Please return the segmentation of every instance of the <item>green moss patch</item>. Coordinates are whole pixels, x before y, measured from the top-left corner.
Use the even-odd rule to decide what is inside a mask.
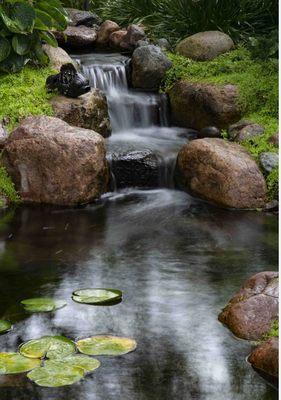
[[[279,323],[278,319],[274,321],[269,332],[263,336],[262,340],[267,340],[274,337],[279,337]]]
[[[8,175],[7,172],[4,167],[0,167],[0,194],[4,195],[6,197],[13,203],[18,203],[20,200],[20,198],[16,191],[13,183],[11,179]],[[3,202],[0,197],[0,207],[3,206]]]

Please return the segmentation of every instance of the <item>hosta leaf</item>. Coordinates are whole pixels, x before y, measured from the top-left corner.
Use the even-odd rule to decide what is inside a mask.
[[[98,288],[95,288],[91,289],[84,289],[76,290],[72,295],[72,299],[77,302],[87,304],[100,305],[104,305],[120,300],[122,297],[122,291],[114,289]]]
[[[15,52],[20,55],[26,55],[30,50],[32,43],[32,36],[23,35],[15,34],[12,40],[12,45]]]
[[[35,19],[35,13],[33,8],[30,4],[21,2],[16,2],[10,7],[6,7],[1,13],[2,19],[4,23],[11,32],[20,33],[32,33]]]
[[[29,359],[17,353],[0,353],[0,374],[13,374],[26,372],[40,366],[41,362],[40,360],[36,359]]]
[[[11,48],[10,44],[8,40],[2,37],[0,37],[0,62],[4,60],[9,56],[11,49]]]
[[[58,300],[50,298],[31,298],[33,299],[28,299],[21,301],[21,303],[24,307],[25,310],[29,312],[49,312],[54,311],[63,307],[67,304],[66,302],[62,300]]]
[[[135,340],[129,338],[112,336],[108,335],[99,335],[77,341],[77,347],[80,352],[87,355],[100,355],[117,356],[121,355],[126,354],[135,350],[137,346],[137,344]]]
[[[63,386],[70,385],[78,381],[83,378],[84,374],[84,369],[76,366],[66,365],[66,363],[54,362],[49,363],[51,364],[35,369],[26,375],[30,380],[34,381],[37,385],[45,387],[58,387]]]
[[[35,9],[36,16],[34,28],[40,30],[50,31],[53,27],[53,20],[50,15],[43,11],[38,9]]]
[[[76,349],[74,342],[67,338],[62,336],[47,336],[37,339],[31,340],[21,345],[19,349],[20,354],[26,357],[33,358],[42,358],[46,357],[50,359],[58,359],[66,357],[71,355],[75,353]]]
[[[42,40],[46,42],[48,44],[54,47],[58,47],[58,45],[57,41],[55,37],[51,32],[46,32],[46,31],[44,32],[40,32],[40,36]]]
[[[4,320],[0,320],[0,334],[5,333],[11,330],[12,328],[12,324],[8,321]]]
[[[47,14],[53,19],[52,23],[54,28],[58,30],[65,30],[67,27],[67,21],[65,15],[57,8],[50,5],[48,1],[48,3],[41,1],[40,2],[36,4],[37,9],[41,10]]]
[[[26,64],[30,59],[28,56],[21,56],[12,51],[11,52],[8,58],[7,58],[1,62],[0,63],[0,70],[5,72],[12,73],[20,71]]]

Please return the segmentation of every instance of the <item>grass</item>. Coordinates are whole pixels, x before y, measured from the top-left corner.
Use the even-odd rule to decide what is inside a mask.
[[[50,74],[55,73],[49,68],[37,68],[29,66],[26,66],[21,72],[13,74],[0,74],[0,121],[3,117],[7,117],[10,119],[9,130],[12,130],[20,121],[23,118],[30,115],[52,115],[53,113],[51,106],[48,101],[52,95],[48,94],[45,89],[45,85],[46,79]]]
[[[270,59],[265,61],[252,59],[249,51],[241,45],[236,50],[220,56],[214,60],[206,62],[197,62],[175,54],[169,53],[169,57],[173,62],[173,68],[167,72],[166,79],[163,85],[163,91],[168,91],[176,81],[180,79],[195,82],[214,84],[233,84],[237,86],[239,90],[239,101],[243,111],[243,118],[262,125],[265,129],[265,134],[247,140],[242,143],[258,162],[259,156],[262,152],[278,152],[277,148],[268,142],[269,138],[278,131],[278,61],[275,59]],[[268,195],[269,199],[276,198],[278,190],[278,170],[274,169],[266,178],[268,189]],[[224,131],[224,137],[227,138],[227,134]]]
[[[264,341],[274,337],[279,337],[279,321],[277,318],[273,323],[269,332],[263,336],[262,340]]]
[[[14,203],[18,203],[20,200],[20,198],[16,191],[13,183],[11,179],[8,175],[4,167],[0,167],[0,193],[9,199],[10,202]],[[2,200],[0,198],[0,208],[4,204]]]

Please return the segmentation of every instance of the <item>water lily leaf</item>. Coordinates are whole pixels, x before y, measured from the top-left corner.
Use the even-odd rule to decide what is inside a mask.
[[[83,369],[84,373],[86,373],[91,372],[100,367],[100,361],[94,358],[84,355],[74,355],[58,360],[60,361],[54,360],[46,360],[44,366],[51,368],[54,366],[59,366],[63,367],[63,363],[66,367],[70,366],[77,367]]]
[[[25,310],[29,312],[49,312],[54,311],[63,307],[67,304],[65,301],[61,300],[57,300],[50,298],[30,298],[32,299],[28,299],[21,301],[21,303],[24,307]]]
[[[73,292],[72,299],[77,302],[85,304],[102,305],[103,305],[117,301],[121,299],[122,297],[122,291],[114,289],[98,288],[94,288],[92,289],[83,289],[77,290]]]
[[[0,320],[0,334],[5,333],[11,330],[12,328],[12,324],[8,321],[4,320]]]
[[[36,359],[30,359],[23,356],[17,353],[0,353],[0,374],[13,374],[26,372],[31,370],[40,366],[41,362],[40,360]]]
[[[42,358],[46,357],[50,359],[58,359],[66,357],[71,355],[75,353],[76,349],[74,342],[67,338],[62,336],[47,336],[37,339],[31,340],[21,345],[19,350],[21,355],[31,358]]]
[[[135,350],[137,346],[137,344],[135,340],[129,338],[112,336],[108,335],[99,335],[77,341],[77,347],[80,352],[84,354],[91,355],[100,355],[117,356],[121,355],[126,354]]]
[[[43,367],[37,368],[27,374],[27,376],[30,380],[34,381],[37,385],[45,387],[58,387],[63,386],[70,385],[78,381],[83,378],[84,374],[84,369],[76,366],[67,365],[63,362],[49,362],[51,363]]]

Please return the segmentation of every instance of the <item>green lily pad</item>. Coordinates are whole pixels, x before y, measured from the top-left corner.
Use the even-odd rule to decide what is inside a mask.
[[[135,350],[137,346],[136,341],[132,339],[123,337],[118,337],[107,335],[99,335],[77,341],[77,347],[80,352],[87,355],[100,355],[117,356],[121,355],[126,354]]]
[[[104,305],[110,303],[116,302],[122,298],[122,291],[113,289],[99,288],[94,288],[92,289],[84,289],[76,290],[72,295],[72,299],[76,302],[85,304],[100,305]]]
[[[31,370],[40,366],[41,362],[40,360],[36,359],[30,359],[23,356],[17,353],[0,353],[0,374],[13,374],[26,372]]]
[[[46,357],[50,359],[58,359],[66,357],[71,355],[75,353],[76,349],[74,342],[67,338],[62,336],[47,336],[37,339],[31,340],[21,345],[19,350],[20,354],[26,357],[33,358],[42,358]]]
[[[27,374],[27,376],[30,380],[34,381],[37,385],[45,387],[59,387],[63,386],[70,385],[82,379],[84,375],[84,369],[76,366],[67,365],[63,362],[55,362],[51,361],[50,364],[43,367],[37,368]]]
[[[66,367],[70,366],[77,367],[83,369],[84,373],[86,373],[91,372],[100,367],[100,361],[94,358],[84,355],[73,355],[57,361],[57,360],[46,360],[44,366],[52,368],[54,366],[59,366],[63,367],[63,363]]]
[[[57,300],[50,298],[30,298],[32,299],[28,299],[21,301],[21,303],[24,307],[25,311],[32,312],[30,313],[37,312],[50,312],[54,311],[63,307],[67,304],[65,301],[61,300]]]
[[[0,334],[5,333],[11,330],[12,328],[12,324],[8,321],[4,320],[0,320]]]

